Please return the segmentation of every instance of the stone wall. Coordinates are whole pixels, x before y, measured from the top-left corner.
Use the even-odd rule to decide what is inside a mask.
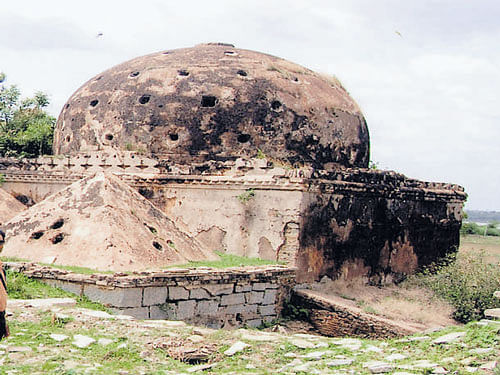
[[[159,272],[142,272],[128,275],[123,273],[83,275],[63,270],[27,263],[6,262],[6,266],[31,277],[78,295],[83,295],[94,301],[99,302],[109,307],[115,313],[130,315],[140,319],[157,319],[180,320],[216,328],[239,326],[257,327],[263,323],[277,319],[295,281],[295,270],[288,267],[275,265],[271,266],[247,267],[224,269],[199,268],[193,269],[169,269]]]
[[[22,165],[0,161],[0,172],[5,173],[6,181],[3,187],[13,195],[33,194],[30,198],[37,202],[50,192],[61,188],[97,168],[113,170],[126,182],[169,216],[179,228],[194,237],[210,250],[221,250],[238,255],[280,260],[298,268],[297,276],[300,282],[318,280],[323,274],[333,278],[344,277],[368,276],[373,284],[401,279],[418,268],[458,249],[463,202],[467,199],[462,187],[451,184],[419,181],[394,172],[364,169],[340,169],[330,172],[308,168],[290,169],[274,166],[265,159],[226,161],[212,161],[197,165],[181,166],[162,164],[153,165],[137,156],[134,162],[154,168],[161,173],[128,173],[119,165],[103,162],[95,156],[86,159],[89,166],[83,175],[80,166],[61,163],[56,169],[40,171],[31,170],[37,162],[42,170],[51,164],[39,160],[29,161]]]

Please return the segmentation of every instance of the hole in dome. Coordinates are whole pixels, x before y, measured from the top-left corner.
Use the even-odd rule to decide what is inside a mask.
[[[249,134],[240,134],[237,138],[238,142],[243,143],[245,143],[249,141],[251,137]]]
[[[178,72],[179,76],[188,76],[189,74],[190,73],[186,70],[179,70]]]
[[[273,110],[277,110],[281,108],[282,104],[280,101],[276,100],[275,100],[271,102],[271,107]]]
[[[98,80],[102,79],[102,76],[100,76],[96,78],[95,81],[100,81]]]
[[[70,104],[66,104],[65,108],[68,109],[70,106]]]
[[[172,52],[168,51],[166,51],[161,54],[165,55],[168,55]]]
[[[69,134],[66,138],[66,142],[70,143],[69,142],[71,141],[71,137]]]
[[[225,51],[224,54],[228,56],[233,56],[237,55],[237,53],[233,51]]]
[[[128,76],[132,77],[136,77],[141,73],[138,71],[134,71],[136,72],[133,72]]]
[[[113,140],[114,136],[111,134],[106,134],[105,137],[105,139],[110,141]]]
[[[146,94],[142,95],[139,99],[139,103],[141,104],[145,104],[149,102],[151,97],[150,95]]]
[[[179,137],[177,133],[173,133],[169,134],[169,136],[170,140],[175,141],[176,141],[180,138]]]
[[[61,243],[64,238],[64,234],[62,233],[60,233],[58,234],[51,239],[51,242],[54,244]]]
[[[154,194],[153,190],[152,190],[145,188],[139,188],[138,192],[144,197],[148,199],[149,199],[153,198]]]
[[[159,104],[158,107],[158,108],[162,108],[165,106],[163,104]]]
[[[295,76],[292,80],[295,82],[299,82],[299,79],[296,77]]]
[[[202,107],[215,107],[215,106],[217,103],[217,98],[214,96],[204,95],[203,94],[201,103]]]
[[[30,197],[25,195],[19,194],[15,196],[16,199],[23,204],[29,207],[33,206],[35,203],[35,201]]]
[[[158,250],[161,251],[162,249],[162,245],[156,241],[153,241],[152,245]]]
[[[98,105],[97,104],[100,102],[96,99],[95,99],[90,102],[90,106],[94,107]]]
[[[237,73],[238,75],[246,77],[247,76],[247,72],[243,70],[238,70]]]
[[[64,224],[64,219],[60,218],[62,219],[59,219],[53,223],[50,227],[52,229],[57,229],[61,228]]]
[[[44,231],[38,231],[33,233],[32,232],[31,238],[36,240],[41,238],[44,234]]]

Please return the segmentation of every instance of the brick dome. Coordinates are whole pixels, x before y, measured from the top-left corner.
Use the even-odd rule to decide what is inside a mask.
[[[338,81],[277,57],[242,49],[224,43],[210,43],[189,48],[164,51],[137,58],[116,66],[91,79],[76,91],[64,106],[57,121],[54,142],[54,154],[74,154],[91,151],[136,151],[163,161],[184,164],[209,160],[231,160],[241,157],[254,157],[264,154],[271,160],[295,166],[306,165],[326,170],[340,166],[353,167],[367,167],[369,158],[369,136],[365,120],[357,105]]]

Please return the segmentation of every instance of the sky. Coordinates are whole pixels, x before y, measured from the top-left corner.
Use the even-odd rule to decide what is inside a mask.
[[[2,0],[0,4],[0,71],[7,74],[7,83],[17,85],[26,97],[40,90],[50,95],[49,113],[57,117],[68,97],[88,79],[113,66],[132,58],[161,50],[188,47],[207,42],[229,42],[237,47],[273,54],[319,72],[336,75],[359,105],[368,123],[371,141],[371,158],[382,169],[394,170],[410,177],[427,181],[455,183],[463,186],[469,196],[465,209],[500,210],[500,2],[496,0],[254,0],[171,1],[167,0],[84,0],[63,1],[55,0]]]

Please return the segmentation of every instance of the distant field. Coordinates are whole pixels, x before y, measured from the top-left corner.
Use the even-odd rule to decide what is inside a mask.
[[[460,242],[460,246],[459,251],[462,252],[477,252],[475,253],[483,252],[487,260],[493,263],[500,264],[500,237],[492,236],[466,235],[461,237]]]

